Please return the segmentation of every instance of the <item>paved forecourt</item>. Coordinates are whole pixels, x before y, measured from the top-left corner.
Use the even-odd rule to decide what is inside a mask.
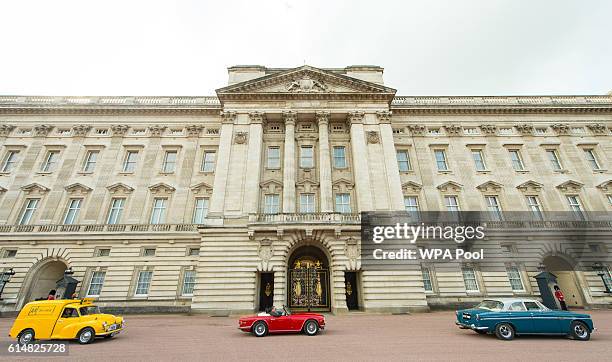
[[[598,329],[589,342],[579,342],[560,337],[521,337],[509,342],[500,341],[492,336],[482,336],[468,330],[460,330],[454,324],[454,312],[438,312],[407,315],[380,315],[358,314],[338,316],[328,315],[326,330],[314,337],[302,335],[276,335],[260,338],[237,330],[237,318],[175,315],[127,315],[127,332],[111,340],[96,340],[92,345],[80,345],[75,342],[70,343],[68,357],[57,358],[73,360],[150,360],[276,360],[280,361],[345,360],[492,360],[578,360],[603,361],[610,354],[612,343],[612,310],[606,311],[590,311]],[[0,340],[7,341],[7,334],[13,318],[0,318],[0,330],[5,331]]]

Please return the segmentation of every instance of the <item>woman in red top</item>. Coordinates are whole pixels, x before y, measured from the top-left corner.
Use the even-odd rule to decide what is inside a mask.
[[[55,300],[56,298],[56,290],[54,289],[52,289],[49,293],[47,300]]]
[[[566,303],[564,300],[564,296],[558,285],[555,285],[554,288],[555,292],[554,293],[555,296],[559,302],[562,310],[568,310],[566,304]]]

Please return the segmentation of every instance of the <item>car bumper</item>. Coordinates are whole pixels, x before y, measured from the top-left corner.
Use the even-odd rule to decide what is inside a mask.
[[[459,322],[455,322],[456,325],[460,327],[458,328],[465,329],[469,329],[481,331],[488,331],[489,328],[485,326],[478,327],[473,324],[464,324]]]
[[[124,330],[123,328],[119,328],[121,329],[110,330],[112,331],[107,331],[95,334],[97,335],[95,336],[104,336],[113,334],[114,335],[118,334]]]

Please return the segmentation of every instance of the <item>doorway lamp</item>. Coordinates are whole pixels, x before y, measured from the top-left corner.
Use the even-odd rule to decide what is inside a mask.
[[[1,296],[5,286],[10,280],[13,275],[15,275],[15,272],[13,268],[8,268],[10,269],[6,270],[1,274],[0,278],[0,300],[2,300]]]
[[[602,281],[604,285],[605,289],[604,293],[611,294],[612,294],[612,290],[610,288],[609,283],[606,282],[605,274],[606,272],[602,264],[598,262],[595,262],[592,267],[593,269],[602,280]]]

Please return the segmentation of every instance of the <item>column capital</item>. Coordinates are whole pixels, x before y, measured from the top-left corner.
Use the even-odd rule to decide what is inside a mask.
[[[316,119],[319,125],[326,124],[328,124],[330,115],[330,113],[326,111],[316,111],[315,114]]]
[[[254,111],[248,113],[251,125],[252,124],[261,124],[265,121],[266,117],[265,113],[264,112]]]
[[[232,124],[235,122],[237,114],[235,113],[237,112],[229,111],[221,111],[220,114],[222,118],[222,123],[225,124]]]
[[[384,124],[390,124],[391,122],[392,112],[390,111],[379,111],[375,113],[379,121],[379,123]]]
[[[359,124],[363,123],[363,118],[364,120],[365,113],[360,111],[355,111],[351,112],[348,112],[347,117],[348,122],[352,125],[353,124]]]
[[[283,111],[282,114],[282,118],[285,124],[289,124],[294,125],[297,120],[297,112],[293,111]]]

